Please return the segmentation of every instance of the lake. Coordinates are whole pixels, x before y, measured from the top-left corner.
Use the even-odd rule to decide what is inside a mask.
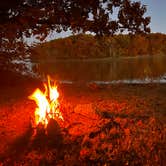
[[[146,83],[155,82],[166,83],[166,56],[141,56],[137,57],[118,57],[114,58],[96,59],[78,60],[80,59],[65,60],[61,60],[47,61],[38,63],[34,63],[28,62],[28,67],[31,73],[45,78],[46,75],[50,75],[54,79],[58,81],[66,83],[81,82],[92,82],[109,84],[110,83]]]

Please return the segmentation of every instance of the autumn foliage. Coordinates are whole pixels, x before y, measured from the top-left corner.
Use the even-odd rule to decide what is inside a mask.
[[[114,37],[110,37],[96,38],[94,36],[88,35],[79,35],[67,37],[68,38],[54,40],[40,45],[32,49],[32,59],[38,60],[43,58],[43,60],[50,59],[48,60],[59,58],[63,58],[67,59],[74,58],[100,58],[107,57],[130,56],[139,56],[150,55],[150,56],[154,55],[156,56],[161,55],[165,55],[166,53],[165,42],[166,44],[166,35],[158,33],[155,34],[141,35],[132,36],[128,35],[115,35]]]

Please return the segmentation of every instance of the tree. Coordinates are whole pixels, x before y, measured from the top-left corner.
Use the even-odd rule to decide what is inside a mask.
[[[130,33],[149,33],[150,29],[148,26],[150,22],[150,17],[143,17],[146,12],[146,6],[141,4],[141,2],[134,2],[130,0],[6,0],[0,2],[0,39],[1,51],[4,46],[10,43],[21,43],[24,36],[28,37],[32,35],[37,35],[42,41],[52,29],[58,31],[56,32],[66,31],[69,29],[75,32],[88,32],[86,31],[93,32],[98,36],[108,35],[112,35],[117,32],[122,32],[127,30]],[[116,19],[113,19],[112,16],[115,10],[118,10],[118,14]]]

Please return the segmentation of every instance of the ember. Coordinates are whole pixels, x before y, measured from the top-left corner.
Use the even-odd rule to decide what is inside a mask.
[[[60,112],[58,99],[59,95],[55,82],[54,81],[51,85],[50,77],[48,75],[47,79],[47,83],[44,83],[45,91],[43,92],[39,89],[37,88],[29,98],[30,99],[35,101],[37,105],[37,107],[35,111],[34,125],[36,128],[39,124],[40,123],[46,128],[50,119],[59,120],[63,120],[63,117],[61,112]]]

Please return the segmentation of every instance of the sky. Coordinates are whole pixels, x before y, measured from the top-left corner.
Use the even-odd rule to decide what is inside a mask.
[[[146,15],[151,17],[151,24],[150,22],[151,32],[157,33],[155,32],[165,33],[166,35],[166,0],[140,0],[142,3],[143,4],[147,5],[147,11]]]

